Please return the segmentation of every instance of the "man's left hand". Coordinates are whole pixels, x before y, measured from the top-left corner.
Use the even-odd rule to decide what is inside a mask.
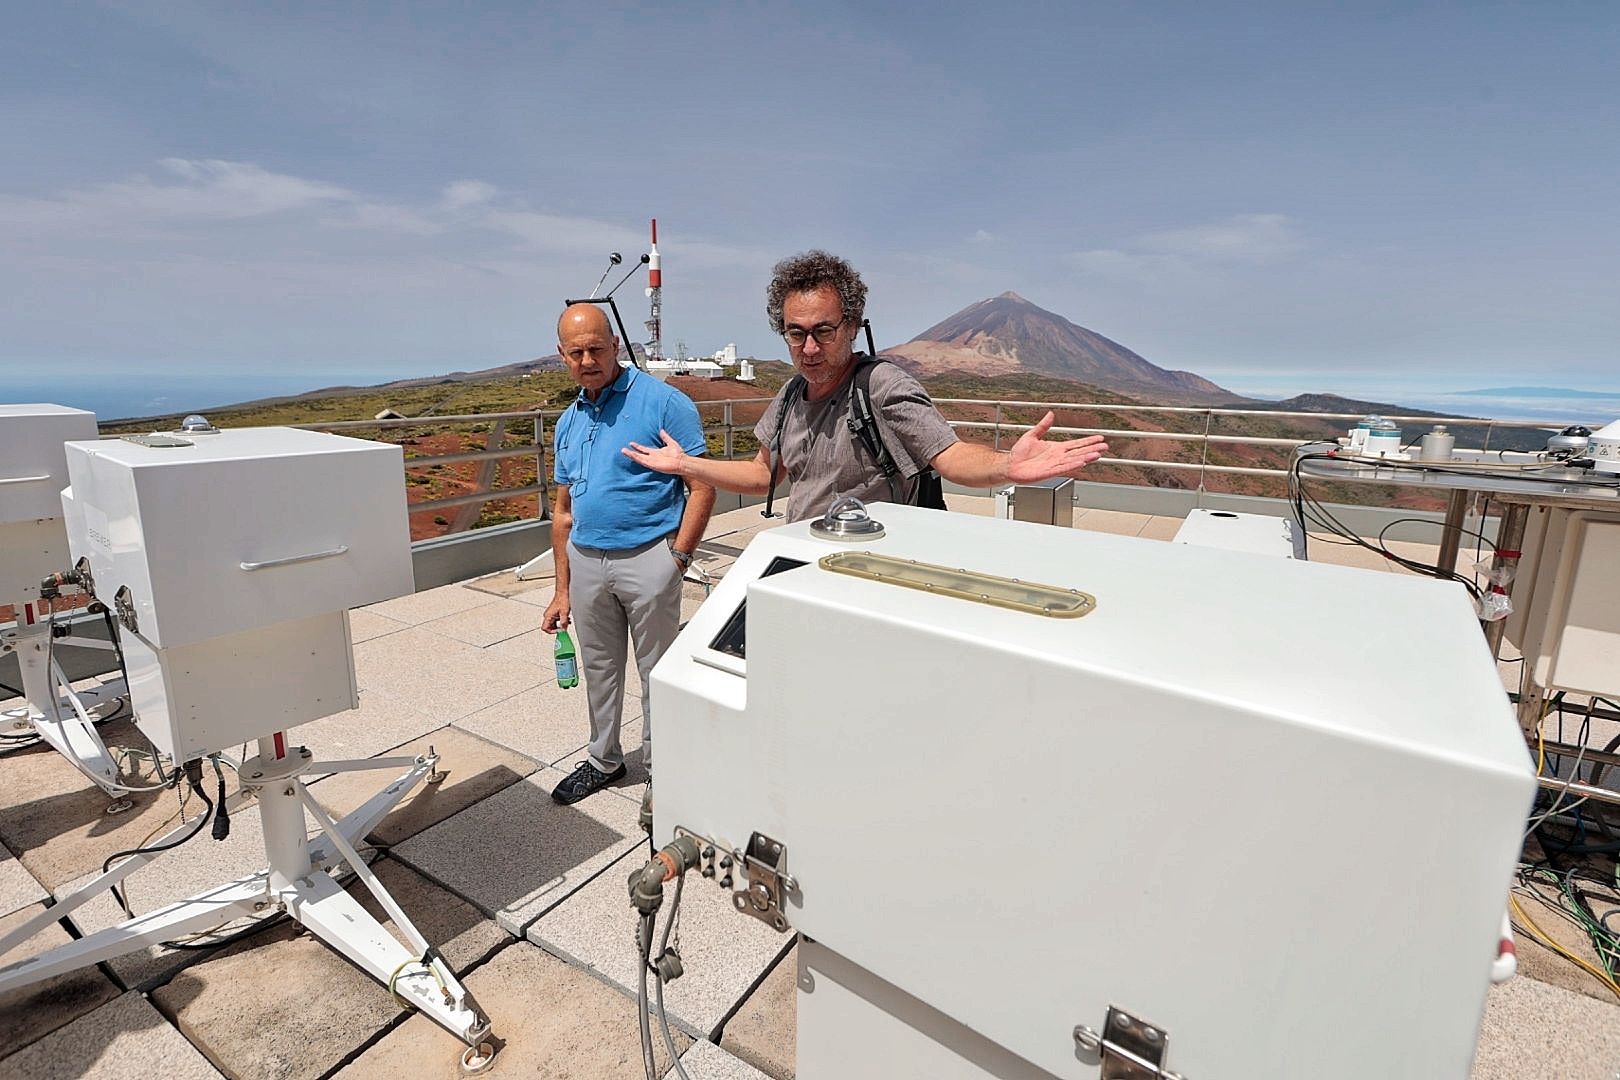
[[[622,453],[636,463],[657,472],[669,475],[681,475],[682,464],[687,455],[676,440],[661,428],[659,435],[664,445],[658,448],[648,447],[632,441],[628,446],[622,449]]]
[[[1011,450],[1007,467],[1008,480],[1019,483],[1031,483],[1059,476],[1076,476],[1086,467],[1106,455],[1110,450],[1103,436],[1095,435],[1067,441],[1047,441],[1043,438],[1055,422],[1055,414],[1049,410],[1034,427],[1019,438]]]

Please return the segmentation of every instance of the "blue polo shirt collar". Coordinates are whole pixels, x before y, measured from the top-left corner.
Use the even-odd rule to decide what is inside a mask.
[[[620,375],[606,387],[597,400],[593,402],[588,397],[585,390],[581,388],[575,401],[579,407],[599,412],[614,395],[626,392],[634,376],[635,370],[634,365],[621,365]]]

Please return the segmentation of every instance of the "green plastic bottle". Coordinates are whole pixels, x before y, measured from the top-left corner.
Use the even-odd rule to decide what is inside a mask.
[[[566,689],[578,687],[578,670],[574,645],[566,629],[560,629],[555,637],[554,658],[558,687]]]

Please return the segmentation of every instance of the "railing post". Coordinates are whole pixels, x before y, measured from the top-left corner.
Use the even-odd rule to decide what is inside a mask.
[[[1494,430],[1495,420],[1488,420],[1486,431],[1482,448],[1482,452],[1488,451],[1491,438]]]
[[[537,519],[543,521],[549,519],[549,480],[546,466],[544,433],[545,429],[544,414],[536,409],[533,433],[534,446],[536,454],[537,482],[541,487]]]
[[[1001,427],[1003,419],[1002,404],[999,400],[995,404],[995,423],[993,448],[999,452],[1001,449]]]
[[[724,402],[722,419],[724,426],[724,456],[727,461],[734,459],[734,422],[732,402],[728,400]]]

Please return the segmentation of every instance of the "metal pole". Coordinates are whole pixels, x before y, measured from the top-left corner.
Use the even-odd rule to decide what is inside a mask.
[[[1472,493],[1463,489],[1454,489],[1449,496],[1437,563],[1438,567],[1444,572],[1455,571],[1462,538],[1462,526]]]
[[[1492,559],[1492,572],[1512,564],[1516,567],[1525,533],[1529,508],[1528,504],[1506,502],[1498,534],[1497,550]],[[1492,621],[1485,626],[1486,639],[1493,659],[1498,657],[1507,622],[1505,618]],[[1501,589],[1511,598],[1514,583],[1511,579]],[[1535,658],[1526,658],[1525,665],[1533,665]],[[1523,719],[1523,705],[1521,701],[1521,723]]]

